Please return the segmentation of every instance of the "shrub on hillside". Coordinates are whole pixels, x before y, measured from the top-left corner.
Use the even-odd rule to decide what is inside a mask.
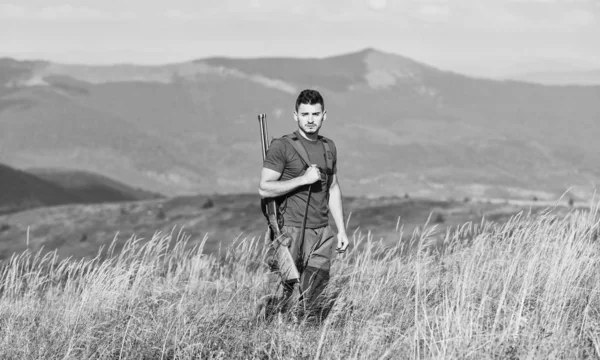
[[[164,220],[166,218],[166,214],[161,204],[158,209],[156,214],[156,218],[160,220]]]
[[[205,200],[201,207],[203,209],[209,209],[213,207],[214,207],[214,203],[212,199],[210,198],[209,198]]]

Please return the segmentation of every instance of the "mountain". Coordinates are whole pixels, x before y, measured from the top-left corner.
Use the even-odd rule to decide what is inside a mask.
[[[2,190],[0,193],[0,214],[8,213],[43,206],[59,205],[64,204],[81,202],[77,195],[52,183],[22,171],[0,164],[0,186]]]
[[[511,79],[517,79],[521,81],[529,82],[548,85],[592,85],[596,86],[600,85],[600,69],[596,70],[548,71],[532,72],[510,76]]]
[[[44,168],[26,169],[30,173],[61,187],[76,195],[80,200],[80,202],[89,204],[93,203],[134,201],[155,199],[159,199],[163,197],[161,194],[155,193],[138,188],[134,188],[101,175],[84,171]]]
[[[11,213],[34,208],[70,204],[89,204],[113,202],[120,202],[155,199],[160,199],[161,195],[139,189],[135,189],[100,175],[86,172],[55,169],[34,169],[27,172],[15,169],[0,163],[0,214]]]
[[[497,81],[470,77],[438,69],[399,55],[367,49],[358,52],[325,58],[300,59],[286,58],[237,59],[217,57],[157,66],[120,65],[98,66],[60,64],[50,62],[0,59],[0,161],[19,168],[45,167],[74,169],[98,173],[130,185],[165,194],[256,192],[261,160],[257,113],[266,113],[271,137],[291,132],[295,127],[292,116],[296,93],[305,88],[316,88],[324,94],[328,116],[321,133],[333,139],[338,147],[340,181],[345,194],[362,195],[466,196],[555,198],[571,187],[574,198],[590,196],[600,175],[596,165],[600,160],[600,122],[600,86],[546,86],[516,81]]]

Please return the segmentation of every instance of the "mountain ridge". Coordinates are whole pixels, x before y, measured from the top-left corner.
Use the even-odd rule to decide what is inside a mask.
[[[90,172],[77,170],[68,170],[57,168],[31,168],[26,169],[28,173],[55,184],[68,191],[75,194],[80,198],[82,203],[89,204],[103,202],[117,202],[159,199],[164,197],[160,194],[151,192],[138,188],[133,188],[129,186],[102,175]]]
[[[0,163],[0,186],[3,190],[0,194],[0,214],[7,214],[42,207],[72,204],[89,204],[145,200],[162,198],[161,195],[130,187],[126,185],[100,175],[87,172],[45,168],[41,169],[30,169],[23,171]]]
[[[339,166],[341,182],[347,192],[357,195],[380,195],[461,196],[554,197],[573,185],[577,196],[588,196],[600,176],[592,165],[600,160],[600,148],[594,141],[600,133],[596,120],[600,114],[600,87],[562,86],[558,87],[472,77],[439,69],[402,56],[369,49],[353,53],[313,59],[242,59],[214,57],[173,65],[134,68],[125,66],[112,68],[55,66],[29,76],[39,80],[0,86],[0,124],[10,131],[0,135],[0,161],[19,168],[38,166],[57,166],[100,173],[128,184],[169,195],[196,193],[232,193],[254,191],[261,164],[256,113],[267,113],[270,136],[279,136],[294,130],[293,105],[298,91],[311,87],[323,92],[328,114],[322,133],[334,140],[340,152]],[[0,64],[0,79],[9,77],[11,69]],[[28,78],[17,70],[13,78]]]
[[[3,190],[0,195],[0,214],[4,214],[42,206],[49,206],[80,202],[79,197],[52,183],[22,171],[0,164],[0,184]]]
[[[600,68],[596,69],[582,70],[569,70],[541,71],[530,72],[522,74],[518,74],[507,77],[521,81],[535,83],[544,85],[565,86],[596,86],[600,85]]]

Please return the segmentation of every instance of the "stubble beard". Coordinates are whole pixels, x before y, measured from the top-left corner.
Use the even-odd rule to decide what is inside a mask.
[[[305,134],[314,134],[318,133],[319,129],[319,127],[315,125],[316,126],[311,127],[303,126],[302,129]]]

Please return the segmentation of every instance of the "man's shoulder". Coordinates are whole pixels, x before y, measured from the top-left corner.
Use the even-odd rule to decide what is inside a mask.
[[[326,142],[331,145],[334,146],[335,146],[335,145],[334,141],[331,138],[321,135],[319,137],[321,140],[322,141]]]
[[[271,146],[275,146],[283,148],[286,148],[291,145],[289,143],[286,139],[287,136],[288,138],[288,135],[283,135],[283,136],[276,138],[273,139],[271,145]]]
[[[273,138],[272,141],[272,145],[275,144],[277,144],[277,146],[286,146],[288,145],[288,141],[285,138],[290,136],[290,134],[286,134],[279,137]]]
[[[278,138],[273,139],[271,146],[275,146],[283,151],[285,151],[291,154],[296,152],[293,145],[292,145],[291,141],[295,141],[299,140],[296,133],[289,133],[291,134],[286,134]],[[337,155],[337,151],[335,143],[333,140],[325,136],[319,135],[319,140],[328,145],[333,153]]]
[[[290,143],[282,136],[283,137],[275,138],[271,141],[270,147],[269,145],[269,150],[273,150],[279,152],[287,157],[289,157],[294,151],[294,150]]]
[[[336,154],[337,152],[336,146],[334,141],[333,140],[329,138],[324,136],[320,136],[321,140],[322,141],[328,145],[333,153]]]
[[[273,140],[275,142],[277,142],[277,146],[278,146],[287,151],[292,153],[295,152],[293,143],[291,142],[297,141],[298,139],[295,133],[291,133],[289,134],[285,134],[280,137]]]
[[[284,134],[278,139],[284,142],[288,142],[288,138],[290,140],[294,140],[294,141],[299,139],[297,134],[294,132],[286,134]]]

